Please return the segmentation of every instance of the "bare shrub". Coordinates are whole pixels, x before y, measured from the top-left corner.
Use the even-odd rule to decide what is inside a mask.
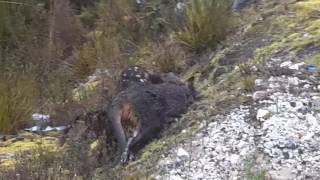
[[[37,94],[37,86],[35,82],[31,79],[19,77],[20,78],[15,78],[7,79],[0,81],[0,133],[11,133],[18,129],[22,128],[29,124],[31,119],[31,114],[35,105],[35,98]]]
[[[76,47],[80,45],[83,40],[84,31],[77,17],[73,15],[72,11],[69,4],[69,0],[54,0],[51,5],[50,20],[50,36],[51,50],[52,52],[60,55],[59,59],[55,59],[61,61],[65,60],[72,55],[73,51]]]

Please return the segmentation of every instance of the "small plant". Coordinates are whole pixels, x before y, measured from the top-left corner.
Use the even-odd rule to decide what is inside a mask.
[[[34,106],[37,89],[34,81],[30,79],[24,78],[20,78],[16,79],[7,79],[0,81],[0,133],[11,133],[19,129],[24,127],[30,123],[31,115]]]
[[[249,77],[244,77],[242,81],[242,85],[243,89],[247,92],[253,92],[255,87],[255,78],[251,76]]]
[[[213,45],[219,41],[224,39],[231,27],[233,18],[231,9],[232,1],[228,0],[191,0],[190,4],[186,11],[186,24],[184,30],[178,36],[182,43],[193,49],[198,50],[208,45]]]
[[[316,54],[316,55],[312,57],[309,61],[310,64],[314,64],[318,69],[320,66],[320,54]]]
[[[255,167],[256,165],[256,161],[254,159],[250,159],[250,158],[246,160],[245,165],[245,175],[244,179],[247,180],[266,180],[267,178],[267,172],[265,170],[259,169]]]

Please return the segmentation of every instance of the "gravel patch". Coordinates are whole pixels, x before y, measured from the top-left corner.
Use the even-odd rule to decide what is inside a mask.
[[[320,105],[319,101],[320,97],[318,79],[311,74],[305,71],[303,63],[296,64],[292,62],[282,62],[279,60],[268,66],[270,67],[280,68],[285,71],[289,69],[293,71],[293,75],[289,76],[285,75],[273,76],[267,79],[259,79],[255,81],[258,90],[252,94],[255,103],[248,106],[242,106],[225,115],[220,115],[206,119],[210,123],[201,130],[188,142],[177,145],[177,148],[172,150],[163,156],[162,160],[158,162],[159,172],[155,179],[224,179],[242,179],[255,172],[258,174],[263,172],[265,177],[272,179],[320,179],[320,151],[318,150],[320,146]],[[254,159],[254,166],[249,166],[250,159]]]

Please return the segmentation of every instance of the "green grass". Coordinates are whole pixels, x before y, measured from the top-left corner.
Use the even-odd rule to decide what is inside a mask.
[[[265,170],[257,169],[255,160],[253,159],[247,159],[245,162],[245,174],[244,179],[247,180],[266,180],[267,178],[267,172]]]
[[[231,1],[227,0],[191,0],[190,4],[186,11],[186,24],[183,30],[178,36],[182,43],[193,49],[198,50],[207,46],[216,44],[219,41],[224,39],[231,27],[233,20],[231,12]]]

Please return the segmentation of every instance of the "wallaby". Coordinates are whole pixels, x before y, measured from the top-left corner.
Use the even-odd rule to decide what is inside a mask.
[[[124,90],[122,91],[114,98],[108,111],[108,117],[111,122],[112,129],[118,144],[118,149],[121,155],[119,160],[123,163],[127,162],[130,153],[135,153],[151,140],[157,137],[164,126],[168,124],[173,117],[177,117],[186,111],[186,110],[193,100],[193,89],[184,84],[178,77],[173,74],[164,74],[160,75],[151,75],[157,79],[157,84],[152,84],[150,79],[150,83],[144,84],[139,83],[129,86]]]

